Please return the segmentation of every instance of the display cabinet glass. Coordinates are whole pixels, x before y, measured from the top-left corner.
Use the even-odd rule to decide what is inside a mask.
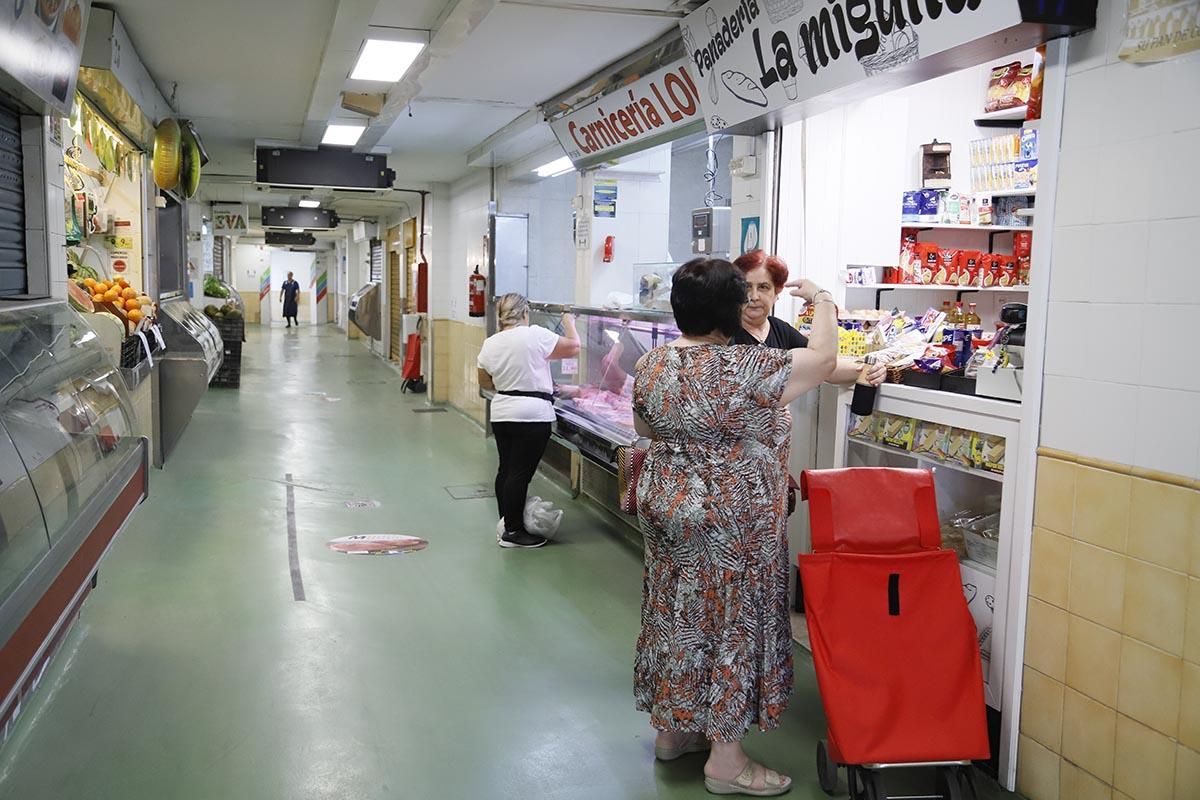
[[[89,325],[63,302],[0,308],[0,461],[6,474],[0,476],[0,605],[46,552],[66,536],[82,511],[104,492],[112,479],[128,467],[130,454],[144,445],[136,435],[132,407],[120,375]]]
[[[670,301],[673,274],[680,266],[674,262],[633,264],[633,282],[632,293],[637,308],[650,310],[672,312]]]
[[[599,463],[615,468],[617,448],[636,443],[638,436],[634,428],[632,398],[633,372],[638,359],[648,351],[676,339],[680,334],[670,313],[641,310],[615,310],[534,303],[531,310],[531,322],[562,333],[561,316],[566,311],[575,313],[582,346],[579,358],[551,362],[557,420],[555,435]]]

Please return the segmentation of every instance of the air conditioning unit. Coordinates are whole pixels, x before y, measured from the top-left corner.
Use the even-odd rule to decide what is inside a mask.
[[[262,227],[267,228],[275,228],[286,229],[299,228],[321,230],[331,230],[337,227],[340,221],[336,213],[329,209],[310,209],[295,207],[263,207],[261,217]]]
[[[387,166],[387,155],[356,153],[348,150],[323,148],[312,150],[271,147],[257,147],[257,183],[282,187],[296,187],[311,190],[318,187],[357,190],[391,189],[397,174]]]
[[[361,242],[377,237],[378,226],[373,223],[368,223],[361,220],[353,224],[353,240],[356,242]]]

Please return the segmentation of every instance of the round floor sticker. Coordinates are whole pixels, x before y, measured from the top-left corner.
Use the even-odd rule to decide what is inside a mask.
[[[428,546],[427,540],[413,536],[394,534],[364,534],[344,537],[330,541],[328,545],[331,550],[347,554],[376,555],[392,555],[423,550]]]

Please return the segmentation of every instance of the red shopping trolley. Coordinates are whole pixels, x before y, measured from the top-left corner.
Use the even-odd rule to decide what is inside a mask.
[[[956,553],[940,547],[940,528],[932,473],[926,469],[853,468],[802,472],[800,493],[808,501],[813,553],[799,556],[813,660],[828,724],[828,740],[817,743],[819,785],[832,796],[836,791],[840,766],[846,766],[851,800],[886,800],[885,773],[891,767],[936,767],[944,798],[974,798],[976,794],[969,763],[990,757],[980,654],[975,625],[966,605]]]

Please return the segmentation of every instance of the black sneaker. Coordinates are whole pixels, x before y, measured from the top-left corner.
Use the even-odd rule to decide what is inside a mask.
[[[517,548],[530,549],[544,546],[548,540],[540,536],[535,535],[525,531],[519,531],[515,532],[507,532],[499,539],[499,546],[502,548]]]

